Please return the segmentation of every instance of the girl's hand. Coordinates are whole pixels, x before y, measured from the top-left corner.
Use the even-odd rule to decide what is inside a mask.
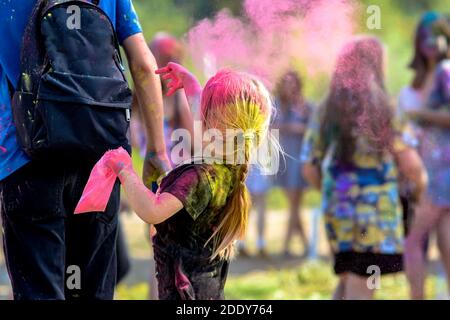
[[[167,66],[159,69],[155,71],[156,74],[160,74],[163,80],[170,80],[167,85],[169,89],[166,96],[171,96],[179,89],[184,88],[184,80],[189,73],[189,71],[182,66],[178,64],[170,62]]]
[[[121,147],[120,148],[106,152],[93,168],[90,175],[81,197],[75,209],[74,213],[76,214],[88,212],[103,212],[105,211],[116,180],[120,173],[124,172],[125,168],[128,168],[127,172],[133,173],[130,155]]]
[[[171,96],[179,89],[184,88],[185,94],[191,111],[193,115],[194,120],[200,120],[200,103],[201,99],[202,89],[200,84],[193,74],[188,71],[187,69],[180,65],[172,62],[169,62],[167,66],[156,70],[156,74],[161,74],[163,80],[171,80],[167,85],[169,89],[166,96]]]
[[[117,149],[106,152],[102,159],[106,167],[110,168],[114,173],[118,175],[123,170],[128,170],[132,169],[132,160],[130,156],[127,151],[125,151],[121,146]]]
[[[169,62],[167,66],[156,70],[156,74],[161,74],[163,80],[170,80],[167,85],[169,89],[166,96],[171,96],[179,89],[184,88],[188,98],[201,92],[201,87],[194,75],[190,73],[187,69],[180,65],[172,62]]]

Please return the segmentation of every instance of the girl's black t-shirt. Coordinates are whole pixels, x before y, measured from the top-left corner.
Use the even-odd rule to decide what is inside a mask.
[[[208,241],[221,221],[222,214],[236,181],[236,171],[233,166],[221,164],[186,164],[178,167],[171,171],[162,181],[158,192],[162,193],[166,192],[171,194],[181,201],[183,205],[183,209],[165,221],[155,226],[157,230],[157,237],[159,245],[170,244],[174,244],[186,250],[191,251],[193,255],[210,256],[213,251],[213,241]]]

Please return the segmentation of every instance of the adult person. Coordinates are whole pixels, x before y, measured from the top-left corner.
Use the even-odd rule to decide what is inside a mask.
[[[117,225],[120,193],[119,184],[116,184],[105,212],[101,213],[74,216],[73,211],[81,195],[92,167],[79,163],[30,160],[21,149],[16,138],[16,127],[12,120],[9,82],[14,87],[18,81],[20,73],[20,54],[23,35],[31,13],[36,4],[36,0],[2,1],[0,5],[0,37],[2,41],[0,53],[0,199],[3,223],[5,253],[15,299],[112,299],[116,280],[116,253]],[[154,58],[145,41],[131,0],[100,1],[99,5],[109,17],[117,33],[119,42],[126,52],[149,142],[147,146],[148,155],[144,165],[144,181],[150,181],[160,174],[169,170],[170,166],[165,150],[162,126],[162,95],[159,77],[153,73],[157,68]],[[66,286],[66,277],[79,269],[80,286]]]
[[[301,150],[302,141],[313,106],[303,96],[303,84],[299,75],[295,71],[291,70],[284,74],[277,86],[275,103],[277,108],[277,115],[274,127],[280,130],[280,143],[283,149],[287,153],[286,160],[286,167],[278,173],[276,181],[286,194],[289,202],[289,217],[284,244],[284,256],[291,257],[290,246],[293,236],[298,234],[302,243],[304,256],[307,256],[309,247],[308,240],[300,215],[300,207],[302,203],[303,194],[307,184],[301,173],[301,164],[298,158]]]
[[[420,159],[415,149],[415,141],[408,131],[406,126],[401,127],[394,117],[384,85],[384,47],[378,39],[373,37],[357,38],[346,44],[339,55],[328,95],[313,117],[305,136],[302,152],[302,159],[305,163],[303,171],[308,182],[322,191],[322,200],[327,234],[334,257],[334,270],[340,279],[334,294],[334,299],[372,299],[374,292],[367,284],[369,266],[378,266],[381,275],[402,271],[403,231],[401,209],[398,187],[398,174],[400,173],[409,181],[416,186],[415,192],[419,199],[426,184],[426,174]]]
[[[412,84],[402,89],[399,98],[399,109],[406,114],[408,118],[415,123],[416,131],[420,133],[421,141],[420,150],[429,178],[429,187],[423,199],[417,206],[406,242],[405,253],[405,269],[410,285],[411,299],[423,299],[426,270],[426,261],[423,246],[430,232],[436,230],[438,247],[447,277],[447,281],[450,288],[450,186],[450,160],[449,156],[450,148],[450,126],[449,101],[436,102],[435,88],[438,74],[449,74],[448,68],[444,65],[449,63],[450,55],[450,25],[444,16],[435,12],[428,12],[422,16],[417,28],[415,38],[415,51],[410,67],[414,72]]]

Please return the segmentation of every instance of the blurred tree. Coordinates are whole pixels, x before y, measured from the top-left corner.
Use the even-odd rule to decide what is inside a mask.
[[[449,13],[448,0],[353,0],[359,4],[359,10],[355,18],[359,27],[357,33],[372,34],[378,37],[386,44],[388,56],[387,83],[390,92],[394,95],[399,92],[400,88],[409,83],[412,75],[407,66],[413,54],[413,37],[416,25],[420,17],[425,11],[432,10]],[[145,33],[146,40],[150,40],[157,31],[166,31],[181,37],[200,19],[213,17],[216,12],[223,8],[227,7],[236,15],[241,13],[243,0],[133,0]],[[305,82],[305,91],[308,96],[319,101],[327,89],[329,74],[322,74]],[[368,17],[366,10],[369,5],[378,5],[381,10],[381,29],[369,30],[366,23]],[[306,63],[300,61],[294,64],[298,70],[303,71]],[[189,67],[193,67],[188,59]]]
[[[417,12],[433,10],[438,10],[448,8],[448,3],[446,4],[443,3],[447,1],[437,0],[417,0],[413,1],[409,0],[396,0],[398,1],[394,1],[398,8],[402,9],[405,13],[412,14],[416,13]]]
[[[241,10],[242,4],[242,0],[174,0],[174,3],[178,6],[183,7],[189,10],[195,20],[199,20],[205,18],[209,18],[213,16],[216,12],[223,8],[227,8],[231,10],[235,14],[239,14]]]
[[[182,36],[189,28],[193,22],[189,13],[183,8],[175,5],[173,0],[133,0],[133,3],[138,13],[140,22],[145,32],[145,36],[148,41],[153,37],[156,32],[161,31],[169,32],[177,36]]]

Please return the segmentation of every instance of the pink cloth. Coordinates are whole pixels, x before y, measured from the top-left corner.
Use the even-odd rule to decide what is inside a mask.
[[[113,165],[118,167],[122,167],[126,164],[131,163],[131,159],[127,152],[121,147],[118,149],[106,152],[104,156],[97,162],[92,171],[74,213],[77,214],[89,212],[104,212],[108,203],[113,188],[118,175],[111,168],[112,163]]]

